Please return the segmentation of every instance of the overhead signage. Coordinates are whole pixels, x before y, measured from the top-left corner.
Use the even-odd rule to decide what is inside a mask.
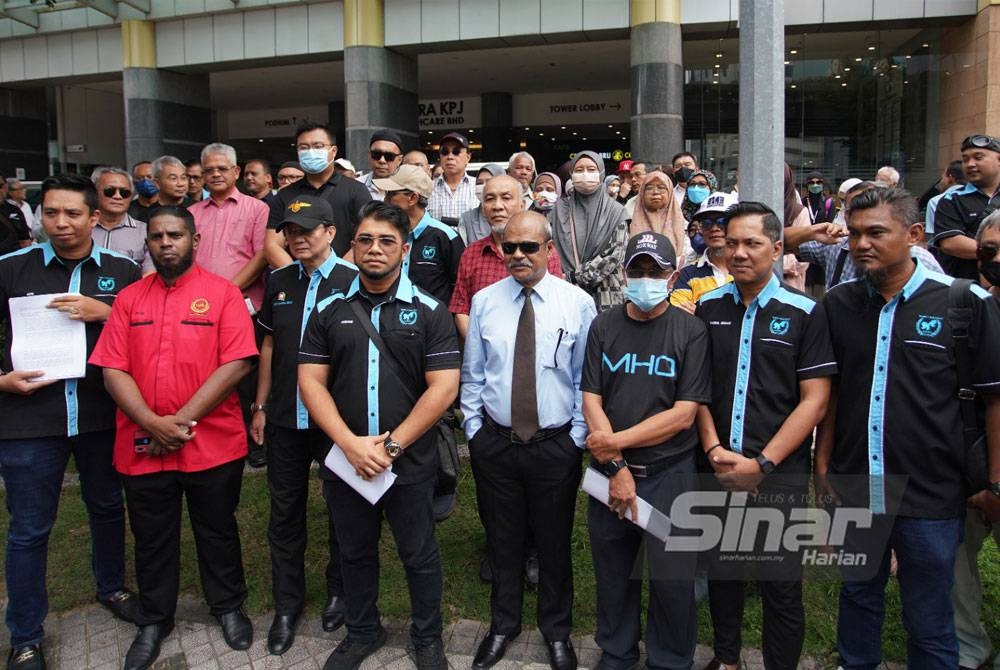
[[[466,98],[457,98],[422,100],[418,104],[419,130],[478,128],[482,121],[481,97],[468,97]]]
[[[616,91],[587,91],[556,93],[526,94],[513,96],[513,123],[517,126],[545,126],[594,123],[621,123],[630,121],[630,90],[618,90]]]
[[[230,110],[224,113],[224,121],[225,125],[223,135],[227,139],[280,138],[291,138],[297,125],[306,119],[326,123],[329,115],[327,106],[251,110]]]

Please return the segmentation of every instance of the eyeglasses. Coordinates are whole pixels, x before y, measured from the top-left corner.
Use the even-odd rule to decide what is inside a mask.
[[[321,150],[330,148],[332,145],[319,142],[315,142],[317,143],[309,144],[301,143],[296,145],[297,151],[304,151],[312,149],[315,150]]]
[[[662,193],[666,192],[670,189],[663,185],[656,184],[654,185],[649,185],[645,187],[645,190],[651,193]]]
[[[964,139],[961,145],[961,151],[965,151],[971,148],[986,148],[1000,153],[1000,139],[986,135],[971,135]]]
[[[187,176],[189,181],[192,182],[196,182],[204,180],[202,175],[196,175],[188,174]]]
[[[127,188],[117,187],[106,187],[102,192],[105,197],[112,198],[117,192],[124,199],[130,198],[132,191]]]
[[[284,174],[286,175],[278,174],[278,183],[290,183],[302,178],[300,175],[292,175]]]
[[[391,235],[372,236],[372,235],[363,234],[355,237],[354,242],[357,246],[367,249],[373,246],[376,240],[381,248],[392,249],[400,244],[399,239]]]
[[[376,162],[384,158],[386,162],[392,162],[402,154],[387,151],[371,150],[370,153],[371,159]]]
[[[224,174],[234,169],[235,166],[229,166],[225,167],[210,167],[203,168],[203,176],[210,176],[216,174]]]
[[[707,230],[717,226],[724,231],[725,231],[727,224],[727,218],[724,216],[718,216],[716,217],[701,217],[698,221],[700,224],[701,230]]]
[[[542,245],[538,242],[530,241],[525,241],[521,242],[503,242],[501,246],[504,254],[507,255],[512,255],[519,249],[525,255],[529,255],[537,253],[540,249]]]
[[[1000,250],[1000,248],[996,245],[982,245],[977,247],[976,256],[979,262],[986,263],[994,260]]]
[[[464,149],[464,147],[458,146],[453,146],[450,150],[444,146],[440,148],[439,152],[442,157],[449,155],[449,153],[454,156],[459,156]]]

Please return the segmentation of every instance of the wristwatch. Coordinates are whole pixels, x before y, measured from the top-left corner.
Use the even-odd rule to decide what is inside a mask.
[[[1000,498],[1000,482],[989,482],[987,489],[994,495]]]
[[[260,404],[256,403],[251,403],[250,407],[251,413],[255,413],[259,411],[267,413],[266,412],[269,406],[265,403]]]
[[[627,463],[623,458],[618,460],[612,460],[600,466],[603,474],[609,478],[614,476],[623,469],[627,468]]]
[[[384,440],[383,445],[390,458],[395,459],[403,453],[403,447],[389,436]]]
[[[769,475],[774,471],[776,467],[774,463],[762,454],[760,454],[755,459],[764,475]]]

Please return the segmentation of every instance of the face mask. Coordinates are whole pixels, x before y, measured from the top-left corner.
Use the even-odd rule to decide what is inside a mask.
[[[158,189],[155,183],[151,180],[140,180],[135,182],[136,192],[144,197],[149,198],[153,197],[158,193]]]
[[[702,233],[698,232],[691,236],[690,240],[693,250],[698,254],[703,253],[707,247],[707,243],[706,243]]]
[[[625,293],[626,298],[640,310],[644,312],[648,312],[667,299],[669,292],[667,279],[654,279],[645,277],[636,279],[628,278]]]
[[[540,209],[545,210],[551,209],[554,205],[558,198],[557,194],[553,191],[540,191],[535,200],[535,206]]]
[[[584,194],[592,194],[597,190],[600,184],[600,174],[596,172],[573,172],[571,178],[575,191]]]
[[[608,192],[612,197],[616,197],[620,191],[620,187],[614,187],[614,186],[608,188]]]
[[[686,183],[692,176],[694,171],[689,168],[681,168],[675,172],[676,181],[680,183]]]
[[[479,201],[482,202],[482,198],[485,184],[477,184],[475,187],[476,196]]]
[[[694,204],[699,205],[707,198],[710,192],[707,186],[694,185],[687,188],[687,196],[689,201]]]
[[[330,163],[328,149],[309,149],[298,151],[298,158],[300,165],[305,172],[311,174],[318,174],[323,172],[329,167]]]
[[[812,194],[818,194],[822,193],[823,188],[823,184],[809,184],[807,187],[808,192]]]
[[[1000,262],[994,261],[980,264],[979,271],[991,286],[1000,286]]]

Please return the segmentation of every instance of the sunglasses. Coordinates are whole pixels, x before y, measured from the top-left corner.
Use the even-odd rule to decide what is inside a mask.
[[[971,135],[964,139],[961,145],[961,151],[965,151],[971,148],[986,148],[1000,153],[1000,139],[986,135]]]
[[[131,197],[132,191],[126,188],[116,187],[106,187],[102,192],[104,196],[109,198],[113,197],[117,192],[122,198],[127,199]]]
[[[377,241],[380,247],[387,249],[391,249],[401,244],[396,237],[389,235],[374,236],[362,234],[355,237],[354,241],[357,246],[364,248],[369,248]]]
[[[522,242],[503,242],[501,246],[504,254],[507,255],[513,255],[519,248],[524,255],[529,255],[537,253],[540,250],[541,246],[540,242],[528,241]]]
[[[449,153],[454,156],[458,156],[463,152],[464,147],[458,146],[453,146],[450,150],[442,146],[439,151],[440,156],[447,156]]]
[[[384,158],[388,162],[392,162],[402,154],[387,151],[371,150],[370,153],[371,159],[374,161],[378,161]]]
[[[727,220],[725,216],[718,216],[716,217],[702,217],[698,219],[697,223],[699,223],[702,231],[707,230],[713,227],[718,227],[725,231],[727,224]]]
[[[985,245],[977,247],[976,254],[978,261],[985,263],[993,261],[996,257],[1000,248],[994,245]]]

